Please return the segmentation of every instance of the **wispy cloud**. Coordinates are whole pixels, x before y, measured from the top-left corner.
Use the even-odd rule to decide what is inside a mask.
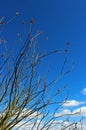
[[[78,106],[85,103],[86,102],[82,102],[74,100],[68,100],[64,102],[63,105],[65,107],[73,107]]]
[[[86,88],[85,88],[80,92],[84,95],[86,95]]]

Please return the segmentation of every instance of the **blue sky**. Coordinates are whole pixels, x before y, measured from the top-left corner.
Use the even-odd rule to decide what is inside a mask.
[[[2,36],[0,37],[5,37],[8,42],[9,40],[9,46],[13,47],[13,43],[12,40],[15,41],[16,35],[18,32],[22,32],[25,37],[27,33],[29,29],[29,28],[28,24],[30,19],[33,18],[35,19],[35,24],[34,31],[39,30],[43,31],[43,35],[41,36],[38,44],[41,50],[46,50],[46,52],[48,52],[55,49],[59,49],[61,50],[65,48],[67,40],[68,41],[70,42],[69,54],[67,55],[68,59],[68,66],[70,65],[72,61],[75,61],[76,63],[73,69],[67,76],[63,77],[59,83],[61,86],[66,83],[67,84],[69,88],[68,90],[70,94],[69,97],[70,100],[74,100],[85,101],[86,97],[86,96],[81,93],[81,92],[86,86],[86,67],[85,69],[86,63],[85,57],[86,55],[86,0],[1,0],[0,5],[0,17],[5,16],[4,21],[3,19],[3,23],[14,16],[16,11],[20,12],[19,13],[19,17],[14,20],[14,22],[10,22],[10,24],[5,27],[4,31],[0,34]],[[49,66],[51,70],[49,77],[51,79],[55,77],[58,74],[60,66],[61,65],[64,58],[63,54],[59,55],[57,54],[52,56],[48,58],[49,65],[47,65],[47,69]],[[27,21],[27,28],[24,29],[25,33],[23,33],[21,24],[20,24],[23,19]],[[48,35],[48,41],[45,40]],[[16,49],[13,48],[15,53]],[[11,40],[10,42],[10,38],[11,36]],[[46,64],[46,60],[45,58],[45,62]]]
[[[20,15],[19,18],[14,20],[14,22],[10,22],[10,25],[7,25],[2,35],[2,36],[7,38],[8,39],[10,38],[10,34],[12,39],[13,40],[15,40],[15,37],[18,31],[21,32],[22,32],[21,24],[20,23],[23,19],[27,21],[27,22],[32,18],[36,19],[35,20],[35,25],[34,30],[40,30],[43,32],[43,36],[40,37],[41,45],[38,46],[40,46],[48,52],[55,49],[64,49],[66,45],[67,40],[68,41],[71,43],[70,50],[68,57],[69,62],[75,61],[77,63],[71,73],[67,76],[67,82],[68,86],[70,86],[71,93],[75,95],[73,96],[76,96],[76,93],[73,93],[77,91],[77,94],[85,87],[86,83],[85,78],[86,70],[85,68],[86,64],[85,60],[86,48],[86,35],[85,37],[86,29],[86,7],[85,9],[86,1],[84,0],[64,0],[66,1],[62,0],[58,1],[59,0],[48,0],[44,1],[38,0],[37,1],[33,0],[25,0],[27,1],[21,0],[16,0],[10,1],[12,0],[6,0],[8,1],[2,0],[0,6],[1,11],[0,12],[0,17],[5,16],[4,22],[5,21],[13,17],[14,16],[16,11],[19,11]],[[52,73],[56,72],[57,67],[58,59],[60,60],[64,57],[61,55],[61,57],[57,57],[57,55],[55,55],[55,58],[53,55],[53,59],[51,62],[55,64],[55,71],[53,71]],[[45,38],[47,35],[49,40],[46,42]],[[29,28],[29,25],[28,28],[24,31],[28,32]],[[12,43],[9,41],[10,46],[12,46]],[[9,33],[7,33],[8,31],[9,29]],[[12,36],[11,33],[13,34]]]

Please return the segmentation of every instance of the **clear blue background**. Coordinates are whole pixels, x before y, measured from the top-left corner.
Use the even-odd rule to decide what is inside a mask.
[[[29,29],[29,21],[32,17],[33,18],[35,19],[34,32],[36,32],[36,30],[40,30],[43,32],[43,36],[41,36],[38,45],[39,45],[41,49],[46,50],[46,52],[48,52],[55,49],[64,49],[67,41],[70,41],[70,45],[68,57],[68,66],[73,61],[77,62],[76,63],[72,71],[66,76],[62,78],[61,82],[58,82],[61,86],[66,83],[69,87],[70,99],[74,99],[85,100],[85,96],[82,96],[80,92],[85,86],[86,84],[86,33],[86,0],[1,0],[0,3],[0,17],[5,16],[5,19],[2,21],[5,22],[14,16],[16,11],[20,12],[19,13],[19,17],[17,18],[9,24],[4,27],[4,30],[0,35],[6,39],[7,39],[9,46],[13,48],[14,52],[18,49],[13,47],[13,45],[16,40],[18,31],[19,32],[25,37]],[[50,80],[56,77],[56,76],[60,70],[62,62],[64,58],[64,54],[61,54],[59,57],[57,53],[56,55],[49,57],[49,65],[45,66],[48,68],[49,66],[51,71],[49,76]],[[23,33],[22,29],[24,28],[22,27],[21,22],[23,19],[27,21],[27,28],[24,29],[25,33]],[[48,35],[48,41],[45,40]]]

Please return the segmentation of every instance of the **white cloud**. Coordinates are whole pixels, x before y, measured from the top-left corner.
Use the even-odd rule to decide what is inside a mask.
[[[86,88],[85,88],[80,92],[84,95],[86,95]]]
[[[16,127],[13,129],[16,130],[18,128],[18,130],[32,130],[32,127],[34,130],[39,130],[42,129],[43,126],[44,126],[44,122],[42,122],[40,123],[40,120],[37,121],[36,124],[34,123],[29,121],[29,122],[27,122],[26,124],[24,124],[25,123],[25,121],[23,121],[16,125]],[[60,130],[60,124],[63,123],[61,121],[56,121],[56,120],[53,122],[53,124],[51,124],[50,128],[49,128],[49,130],[55,130],[57,129]],[[43,128],[43,130],[46,130],[47,129],[47,127],[46,128]],[[39,127],[37,128],[38,125],[39,123],[41,124],[39,125]],[[23,127],[22,124],[24,124]],[[46,123],[46,122],[45,122]],[[34,124],[35,124],[35,125]],[[21,126],[21,127],[20,126]],[[20,127],[20,128],[19,127]]]
[[[26,115],[27,119],[26,117],[27,120],[29,116],[29,119],[33,119],[38,118],[39,119],[43,117],[43,114],[36,111],[35,112],[30,109],[28,109],[24,108],[19,117],[21,118],[22,117]]]
[[[82,104],[84,104],[84,102],[82,102],[74,100],[68,100],[64,102],[63,105],[65,107],[71,107],[78,106]]]
[[[57,117],[61,117],[65,116],[70,115],[70,117],[74,117],[75,115],[75,117],[80,116],[86,116],[86,106],[82,107],[81,107],[72,111],[71,111],[68,109],[64,109],[64,110],[60,112],[55,114],[54,116]]]
[[[49,130],[60,130],[66,128],[66,130],[69,130],[70,128],[72,130],[75,128],[75,123],[71,122],[71,121],[63,121],[63,120],[55,121],[55,123],[52,124],[51,128],[49,128]],[[19,128],[18,130],[31,130],[33,126],[33,123],[29,122],[27,124],[24,124],[25,125]],[[81,122],[79,121],[77,122],[76,126],[78,130],[82,130],[83,129],[83,130],[86,130],[86,122],[83,121],[83,124],[81,124]],[[23,121],[16,126],[20,126],[22,123],[25,123]],[[37,130],[37,126],[36,126],[32,129]],[[41,126],[44,126],[42,125],[40,126],[38,130],[40,130],[41,129]],[[43,130],[46,130],[46,128],[43,129]],[[55,124],[56,124],[56,125]],[[16,127],[17,128],[17,127]],[[67,128],[66,127],[67,127]]]
[[[22,130],[30,130],[34,127],[34,130],[37,130],[37,127],[39,123],[41,118],[43,118],[43,114],[36,111],[35,112],[30,109],[28,109],[24,108],[24,109],[21,113],[19,117],[20,118],[24,116],[26,116],[26,118],[24,119],[15,126],[13,130],[17,130],[15,129]],[[40,122],[40,124],[40,129],[42,126]],[[35,122],[37,124],[34,126]]]
[[[19,130],[32,130],[30,129],[34,128],[34,130],[37,130],[38,122],[40,121],[36,122],[36,125],[34,127],[34,123],[29,121],[29,122],[26,123],[26,121],[22,121],[16,125],[14,129],[14,130],[18,129]],[[40,127],[41,129],[41,126]]]
[[[71,109],[63,109],[63,110],[59,112],[54,115],[56,117],[58,117],[57,120],[58,118],[58,122],[55,118],[55,120],[49,129],[50,130],[56,130],[56,129],[60,130],[64,128],[65,127],[69,126],[70,125],[70,128],[73,129],[74,129],[75,125],[75,124],[72,123],[74,122],[67,121],[65,117],[65,121],[63,120],[59,120],[59,118],[60,117],[63,117],[68,115],[70,118],[71,120],[71,118],[75,120],[76,120],[78,116],[82,117],[80,116],[85,116],[86,118],[86,106],[83,107],[75,109],[72,111],[69,110]],[[40,114],[38,117],[37,121],[35,123],[36,123],[34,127],[34,122],[35,120],[34,121],[30,121],[30,119],[26,124],[27,119],[25,122],[25,120],[21,121],[18,125],[17,123],[16,127],[13,129],[16,130],[16,128],[21,127],[17,130],[31,130],[33,128],[35,130],[37,130],[38,123],[39,124],[40,124],[38,129],[39,130],[43,127],[46,122],[44,121],[43,121],[40,123],[40,121],[43,116],[43,115]],[[81,130],[81,126],[80,122],[77,122],[77,129],[80,130]],[[83,127],[82,125],[83,129],[84,130],[86,130],[86,123],[83,122]],[[35,118],[38,113],[36,112],[33,114],[32,114],[30,118],[34,117],[35,115]],[[68,128],[65,130],[69,130],[69,127]],[[47,128],[47,127],[43,129],[44,130]],[[20,125],[25,124],[22,126]],[[79,104],[78,102],[77,104]]]
[[[73,113],[79,113],[79,115],[84,116],[86,116],[86,106],[79,108],[73,111]]]
[[[79,121],[76,123],[75,123],[68,121],[63,122],[63,120],[58,130],[64,129],[65,127],[65,130],[70,130],[68,129],[72,130],[75,129],[75,126],[77,130],[86,130],[86,122],[83,122],[83,124]]]
[[[56,117],[60,117],[65,116],[71,114],[71,111],[67,109],[64,110],[60,112],[55,114],[54,116]]]

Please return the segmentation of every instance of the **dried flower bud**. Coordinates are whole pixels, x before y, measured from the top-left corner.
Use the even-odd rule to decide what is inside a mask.
[[[4,57],[5,55],[5,53],[1,53],[3,54],[0,56]]]
[[[20,54],[22,57],[23,53],[23,52],[21,52]]]
[[[39,34],[42,34],[42,31],[40,31]]]
[[[60,52],[58,50],[54,50],[53,53],[55,53]]]
[[[30,22],[32,25],[34,23],[34,19],[31,19]]]
[[[48,37],[46,37],[46,41],[48,41]]]
[[[16,16],[20,15],[19,14],[19,12],[16,12]]]
[[[22,22],[23,26],[25,23],[24,19]]]
[[[20,37],[20,33],[16,34],[19,36],[17,37]]]
[[[67,42],[67,46],[71,45],[70,44],[70,42]]]
[[[1,20],[0,23],[1,26],[3,24]]]
[[[2,75],[0,72],[0,77],[1,79]]]
[[[60,89],[57,90],[60,95]]]
[[[44,78],[44,90],[46,90],[46,80]]]
[[[69,52],[68,51],[68,49],[65,49],[65,53]]]
[[[66,86],[65,84],[64,89],[67,88],[67,84]]]

